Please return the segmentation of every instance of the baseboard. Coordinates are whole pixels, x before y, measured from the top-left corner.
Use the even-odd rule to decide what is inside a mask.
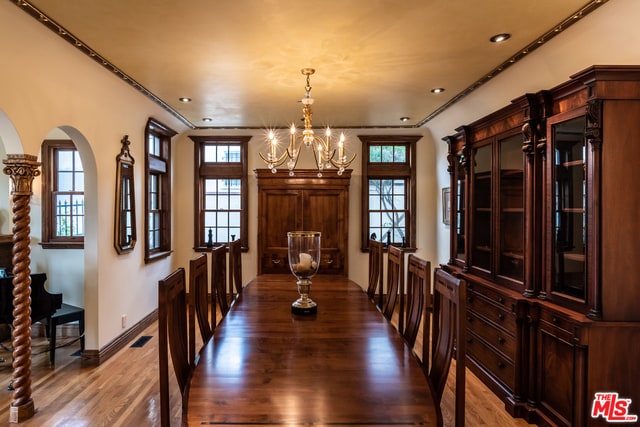
[[[157,320],[158,316],[158,311],[156,309],[137,323],[99,350],[84,350],[82,354],[82,364],[85,365],[95,366],[99,365],[107,360],[129,344],[132,340],[140,334]]]

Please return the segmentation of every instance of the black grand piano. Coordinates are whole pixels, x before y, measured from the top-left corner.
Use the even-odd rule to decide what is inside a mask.
[[[57,310],[62,307],[62,294],[48,292],[44,287],[47,277],[45,273],[36,273],[31,275],[31,319],[32,323],[51,318]],[[13,324],[13,277],[0,278],[0,324]]]
[[[55,364],[55,327],[59,324],[78,320],[80,327],[81,350],[84,350],[84,309],[63,304],[63,297],[61,293],[50,293],[44,288],[47,277],[45,273],[30,274],[31,282],[31,323],[43,321],[46,325],[46,333],[50,340],[50,361]],[[13,276],[6,277],[12,266],[12,236],[6,235],[0,235],[0,269],[4,270],[0,276],[0,312],[0,336],[4,339],[11,334],[8,326],[13,325]]]
[[[31,274],[31,307],[32,311],[31,316],[32,324],[44,320],[49,320],[62,306],[62,294],[53,294],[48,292],[44,287],[47,277],[45,273]],[[0,324],[7,324],[11,325],[13,322],[13,277],[2,277],[0,280]],[[5,273],[10,273],[12,270],[12,259],[13,235],[0,235],[0,268],[4,269]]]

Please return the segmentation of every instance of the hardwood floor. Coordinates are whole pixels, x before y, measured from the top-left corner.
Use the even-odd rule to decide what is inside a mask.
[[[98,367],[82,367],[80,357],[72,355],[79,351],[80,344],[72,338],[59,338],[59,347],[56,352],[56,364],[53,368],[49,363],[48,344],[46,338],[34,338],[32,357],[32,396],[37,412],[33,418],[18,425],[44,427],[116,426],[131,427],[158,426],[160,408],[158,375],[157,322],[143,332],[140,336],[151,336],[150,340],[141,347],[126,347]],[[467,370],[466,419],[467,426],[498,426],[503,427],[530,426],[521,419],[513,419],[506,412],[502,403],[472,374]],[[9,409],[13,392],[6,390],[12,376],[11,353],[2,349],[0,355],[0,425],[7,425],[9,418]],[[172,426],[180,426],[181,402],[175,377],[171,374]],[[448,384],[443,401],[443,413],[445,417],[445,426],[451,425],[451,415],[453,393]],[[5,341],[3,346],[9,346],[11,342]],[[454,384],[451,374],[449,384]]]

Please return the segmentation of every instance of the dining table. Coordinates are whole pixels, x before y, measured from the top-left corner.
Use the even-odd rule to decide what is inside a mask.
[[[193,371],[183,410],[183,424],[190,426],[224,425],[243,426],[406,426],[410,425],[437,426],[437,411],[427,378],[415,354],[395,328],[382,314],[360,286],[345,276],[317,275],[313,278],[310,296],[317,304],[317,314],[293,315],[290,304],[299,297],[295,277],[287,275],[260,275],[250,281],[236,297],[230,310],[217,326],[213,338],[202,346],[198,362]]]

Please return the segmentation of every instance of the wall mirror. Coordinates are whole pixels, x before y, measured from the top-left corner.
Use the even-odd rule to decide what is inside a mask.
[[[119,154],[116,158],[117,169],[116,174],[116,181],[114,243],[116,251],[120,254],[128,252],[134,249],[136,241],[136,224],[133,167],[134,169],[134,159],[130,156],[128,135],[125,135],[121,141],[122,146]]]

